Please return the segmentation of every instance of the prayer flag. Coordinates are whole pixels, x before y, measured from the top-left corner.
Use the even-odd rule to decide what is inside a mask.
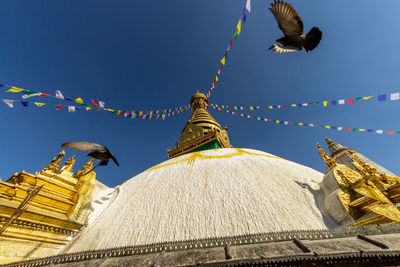
[[[28,106],[28,102],[26,101],[20,101],[23,106],[27,107]]]
[[[359,129],[359,131],[364,132],[366,130],[364,129]]]
[[[345,131],[350,131],[350,128],[345,128]]]
[[[237,25],[237,34],[238,36],[241,32],[241,19],[240,19]]]
[[[326,108],[328,101],[323,101],[324,108],[325,106]]]
[[[386,101],[386,94],[380,94],[382,95],[378,95],[378,101]]]
[[[3,101],[8,107],[13,108],[14,107],[13,102],[16,100],[13,100],[3,99]]]
[[[74,102],[78,103],[83,104],[83,100],[80,98],[78,98],[74,100],[76,101]]]
[[[64,97],[60,91],[61,90],[56,90],[55,93],[55,97],[59,99],[64,99]]]
[[[75,112],[75,106],[68,106],[68,112]]]
[[[383,130],[376,130],[377,135],[378,134],[382,134],[383,132]]]
[[[59,110],[63,108],[65,106],[63,105],[57,105],[55,109],[55,110]]]
[[[340,131],[344,128],[342,127],[337,127],[337,130]]]
[[[98,101],[97,101],[93,99],[91,99],[92,103],[93,106],[97,107],[98,105]]]
[[[338,104],[341,105],[341,104],[345,104],[345,100],[344,99],[340,99],[339,101],[338,99]]]
[[[51,96],[51,95],[45,93],[42,93],[39,95],[40,97]]]
[[[85,108],[87,111],[93,108],[90,107],[87,107]]]
[[[34,102],[34,104],[38,106],[39,107],[45,105],[45,103]]]
[[[233,39],[236,40],[237,38],[237,34],[238,36],[237,29],[234,34]]]
[[[24,89],[15,87],[11,87],[10,89],[5,92],[12,92],[16,93],[26,90]]]
[[[65,97],[65,101],[66,100],[74,102],[75,101],[71,98],[67,97]]]
[[[242,13],[242,17],[241,18],[244,24],[245,22],[246,24],[246,19],[245,8]]]
[[[223,65],[225,65],[225,57],[220,61],[222,64]]]
[[[367,132],[372,132],[374,130],[372,129],[368,129]]]
[[[387,134],[392,135],[394,132],[395,131],[386,131]]]
[[[98,107],[103,108],[104,108],[105,104],[104,102],[100,101],[98,101]]]
[[[337,101],[336,100],[332,100],[331,103],[333,105],[337,105]]]
[[[25,94],[21,97],[24,99],[25,99],[35,96],[39,96],[43,93],[27,90],[26,90],[21,93]]]
[[[354,103],[354,99],[352,98],[348,99],[347,98],[347,103],[350,104]]]
[[[362,97],[358,97],[354,99],[357,101],[360,101],[358,100],[362,99]]]
[[[399,100],[400,98],[400,93],[398,92],[396,93],[394,93],[390,94],[390,100],[393,100],[391,101],[395,100]]]
[[[374,96],[367,96],[365,97],[361,97],[365,100],[367,100],[373,97]]]
[[[218,74],[215,79],[215,81],[216,81],[220,80],[218,78]]]
[[[246,4],[246,8],[250,14],[251,10],[251,0],[247,0]]]

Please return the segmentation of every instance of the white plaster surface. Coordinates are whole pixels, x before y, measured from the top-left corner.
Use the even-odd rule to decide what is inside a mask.
[[[100,205],[95,209],[96,216],[92,217],[87,228],[79,235],[66,252],[70,252],[182,240],[213,237],[218,237],[288,230],[325,229],[333,224],[324,220],[320,210],[322,206],[318,189],[324,174],[312,169],[258,150],[230,148],[226,149],[209,150],[187,154],[164,162],[134,177],[117,187],[115,191],[103,190],[109,197],[105,208]],[[100,207],[103,212],[96,212]]]

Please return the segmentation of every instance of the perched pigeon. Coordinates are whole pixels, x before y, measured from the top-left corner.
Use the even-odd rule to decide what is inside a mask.
[[[112,153],[112,152],[107,149],[107,147],[104,147],[96,143],[90,142],[70,142],[60,145],[63,147],[65,147],[81,151],[91,152],[87,155],[94,158],[100,160],[100,162],[91,170],[88,173],[95,169],[98,166],[106,166],[111,158],[114,161],[117,166],[119,166],[118,162]]]
[[[313,27],[304,37],[303,33],[304,27],[303,23],[301,19],[298,15],[295,9],[289,4],[279,0],[274,0],[274,4],[271,4],[272,8],[269,8],[273,14],[278,23],[279,28],[281,29],[285,36],[275,41],[281,44],[275,44],[270,47],[274,52],[281,53],[293,52],[298,51],[302,49],[303,46],[307,52],[313,50],[319,43],[322,37],[322,33],[317,27]]]

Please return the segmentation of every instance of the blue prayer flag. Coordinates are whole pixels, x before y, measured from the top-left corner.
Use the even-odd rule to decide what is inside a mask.
[[[246,23],[246,19],[245,10],[244,8],[242,14],[242,19],[243,23]]]
[[[334,126],[331,126],[331,129],[336,129],[338,127]]]
[[[28,106],[28,102],[26,101],[20,101],[23,106],[27,107]]]
[[[66,97],[63,99],[70,101],[75,102],[75,100],[71,98],[67,97]]]
[[[386,101],[386,94],[381,94],[383,95],[378,95],[378,101]]]
[[[337,105],[337,101],[336,100],[332,100],[331,103],[333,105]]]
[[[371,129],[368,129],[367,132],[373,132],[375,130]]]

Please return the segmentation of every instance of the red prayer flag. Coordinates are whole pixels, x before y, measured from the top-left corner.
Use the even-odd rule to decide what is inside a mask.
[[[269,119],[267,120],[270,122],[273,120]]]
[[[286,105],[283,105],[282,108],[286,108]]]
[[[345,131],[350,131],[352,129],[348,128],[345,128]]]
[[[250,116],[251,119],[255,118],[253,117],[255,116]]]
[[[92,99],[91,102],[92,100],[92,105],[94,106],[98,106],[98,101]]]
[[[232,45],[234,38],[232,38],[229,45],[230,47]]]
[[[387,134],[392,135],[394,132],[395,131],[387,131]]]
[[[51,96],[51,95],[43,93],[42,93],[38,96],[42,97],[47,96]]]
[[[289,124],[292,125],[294,123],[290,121]]]
[[[352,98],[348,99],[347,100],[348,104],[350,104],[354,103],[354,99]]]
[[[65,106],[63,105],[57,105],[55,109],[55,110],[59,110],[63,108]]]

